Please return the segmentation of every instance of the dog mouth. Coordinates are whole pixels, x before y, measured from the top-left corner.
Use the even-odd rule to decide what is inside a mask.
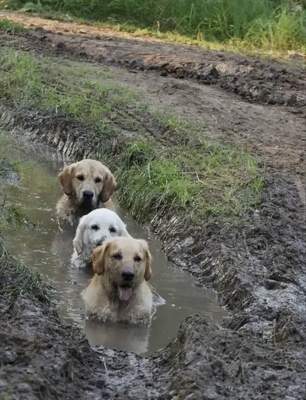
[[[120,301],[124,302],[128,302],[131,298],[133,294],[133,288],[130,286],[124,285],[122,286],[118,286],[118,296]]]
[[[81,208],[82,208],[84,212],[89,212],[95,209],[96,208],[93,200],[89,199],[91,200],[85,200],[83,199],[81,203]]]

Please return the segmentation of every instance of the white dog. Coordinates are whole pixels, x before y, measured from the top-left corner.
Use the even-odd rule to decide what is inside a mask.
[[[73,242],[73,252],[71,260],[72,267],[83,268],[91,264],[91,256],[94,249],[106,240],[121,236],[130,237],[125,224],[115,212],[106,208],[101,208],[92,211],[80,219]]]

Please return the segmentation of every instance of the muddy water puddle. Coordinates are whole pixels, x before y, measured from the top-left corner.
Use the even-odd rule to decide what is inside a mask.
[[[0,166],[5,165],[4,179],[0,179],[0,205],[13,207],[14,219],[3,228],[6,245],[11,254],[42,275],[55,289],[55,295],[60,316],[79,325],[84,331],[91,345],[101,345],[141,353],[152,352],[166,345],[176,334],[179,325],[186,316],[195,313],[200,313],[209,319],[218,320],[224,315],[224,311],[219,307],[214,293],[196,286],[191,276],[170,264],[162,251],[160,242],[151,235],[148,229],[135,222],[127,212],[118,207],[117,211],[125,222],[130,233],[134,237],[147,239],[153,256],[153,275],[152,283],[165,303],[157,308],[150,328],[113,324],[102,324],[85,319],[83,304],[80,294],[90,280],[89,272],[75,269],[70,266],[73,231],[60,233],[56,224],[54,210],[56,202],[60,195],[60,191],[56,176],[63,164],[63,159],[47,147],[18,141],[4,132],[0,132]],[[7,175],[14,178],[4,180]]]

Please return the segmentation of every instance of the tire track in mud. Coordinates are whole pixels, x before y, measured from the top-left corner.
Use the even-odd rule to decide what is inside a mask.
[[[290,107],[262,104],[247,101],[214,85],[204,85],[189,79],[181,80],[168,76],[160,76],[150,70],[144,71],[121,67],[111,67],[111,72],[115,80],[129,89],[147,97],[146,102],[161,112],[165,111],[171,114],[173,109],[177,115],[181,115],[188,120],[204,122],[207,127],[203,133],[203,139],[210,138],[214,140],[218,138],[227,143],[233,143],[263,157],[266,166],[271,169],[298,171],[303,174],[306,169],[306,124],[302,106]],[[52,42],[45,44],[45,34],[39,30],[22,36],[0,34],[0,46],[30,51],[63,59],[67,58],[85,61],[95,61],[94,57],[89,56],[90,51],[80,56],[80,47],[76,46],[73,51],[65,45],[67,38],[63,35],[57,35],[60,39],[59,47]],[[145,130],[149,130],[149,126],[144,126]],[[125,129],[123,125],[117,129]]]
[[[155,39],[133,38],[125,34],[75,23],[71,23],[47,20],[42,18],[28,16],[23,14],[2,12],[0,15],[20,23],[29,28],[37,30],[27,32],[32,39],[37,41],[37,46],[45,49],[49,47],[55,49],[58,53],[69,54],[103,63],[120,65],[135,70],[145,70],[156,71],[165,76],[171,76],[181,79],[193,79],[204,84],[216,85],[249,101],[264,104],[272,104],[286,106],[292,113],[306,115],[306,66],[300,66],[289,63],[273,61],[218,51],[208,51],[195,46],[168,44]]]

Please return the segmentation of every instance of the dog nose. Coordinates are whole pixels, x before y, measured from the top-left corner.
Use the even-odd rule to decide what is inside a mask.
[[[93,197],[94,193],[91,191],[86,190],[86,191],[83,192],[83,198],[86,200],[91,200]]]
[[[122,275],[122,277],[125,281],[129,281],[133,280],[134,276],[134,273],[130,271],[123,271],[121,275]]]

